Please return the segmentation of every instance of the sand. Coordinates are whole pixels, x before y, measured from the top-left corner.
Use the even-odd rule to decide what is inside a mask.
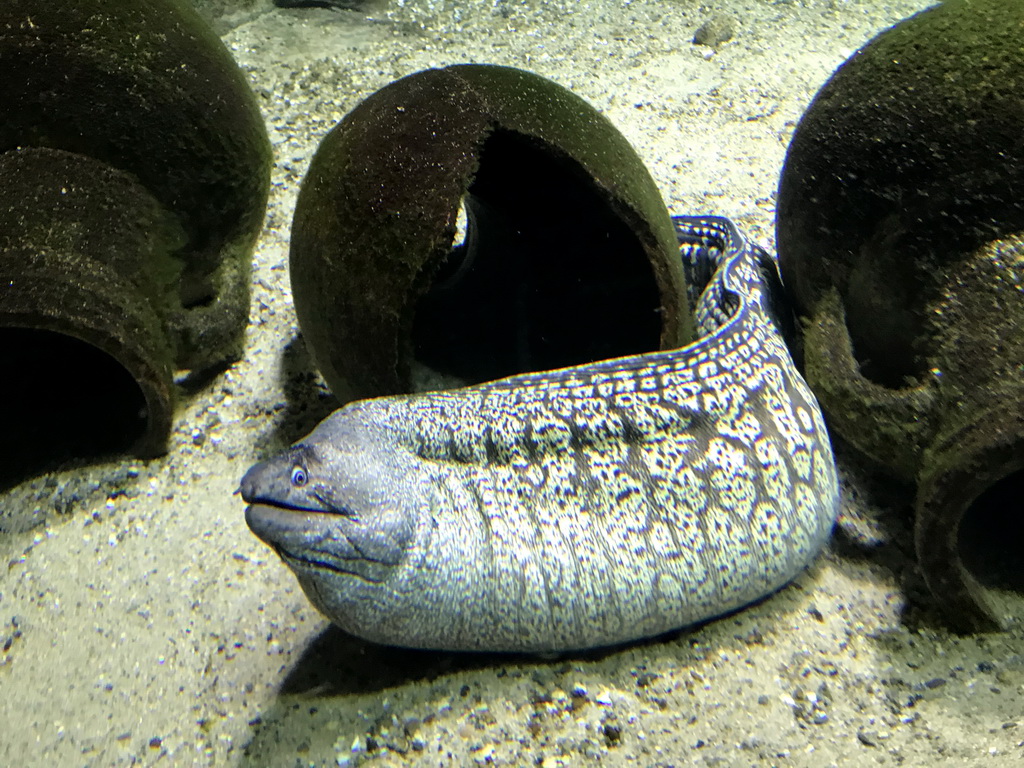
[[[462,62],[500,63],[530,69],[570,88],[606,114],[638,149],[673,212],[729,215],[757,242],[773,247],[774,196],[786,145],[804,107],[835,67],[877,32],[929,4],[920,0],[722,0],[714,5],[680,0],[432,2],[382,0],[359,10],[275,9],[261,1],[215,22],[257,92],[277,158],[266,225],[255,252],[251,321],[245,358],[182,403],[168,456],[146,464],[129,460],[32,481],[0,501],[9,523],[0,541],[0,765],[174,765],[309,766],[400,765],[679,766],[1010,765],[1024,756],[1024,631],[961,637],[946,631],[923,589],[911,555],[909,494],[862,469],[842,450],[843,517],[831,544],[796,582],[755,606],[697,629],[620,649],[548,659],[406,651],[366,644],[332,628],[308,603],[285,565],[245,527],[237,480],[251,464],[299,437],[335,406],[303,350],[290,298],[287,257],[290,220],[300,181],[319,139],[356,103],[392,80],[424,68]],[[716,49],[691,43],[696,29],[716,13],[733,21],[734,37]]]

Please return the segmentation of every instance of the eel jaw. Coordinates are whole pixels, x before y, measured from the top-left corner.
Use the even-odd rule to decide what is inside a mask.
[[[298,509],[256,501],[246,507],[245,519],[249,528],[258,538],[271,547],[287,562],[308,560],[306,553],[322,548],[322,542],[331,538],[330,531],[332,514],[309,510]]]
[[[362,525],[356,518],[315,510],[299,509],[255,500],[247,507],[245,515],[247,524],[254,534],[272,548],[285,563],[298,575],[305,586],[304,578],[317,580],[353,577],[363,582],[376,583],[383,581],[405,560],[409,531],[397,531],[398,536],[380,535],[379,531]]]
[[[337,520],[334,514],[292,508],[257,502],[247,506],[245,516],[246,522],[252,532],[275,551],[282,561],[298,575],[323,576],[329,573],[342,576],[361,576],[360,555],[353,547],[344,545],[344,540],[339,541],[336,528],[331,523]]]
[[[298,510],[259,501],[255,501],[246,507],[245,518],[247,525],[256,536],[269,545],[276,546],[297,539],[294,543],[298,543],[304,538],[303,532],[308,530],[314,514],[306,510]]]

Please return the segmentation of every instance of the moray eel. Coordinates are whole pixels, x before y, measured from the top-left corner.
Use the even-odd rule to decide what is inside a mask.
[[[248,526],[292,568],[308,597],[330,619],[352,635],[380,643],[427,649],[552,653],[625,643],[698,623],[740,608],[777,590],[809,564],[829,535],[837,513],[838,489],[833,455],[819,407],[788,354],[773,307],[779,287],[776,263],[725,219],[681,217],[675,219],[685,271],[697,299],[695,314],[700,337],[686,347],[511,377],[461,389],[363,400],[342,407],[285,452],[251,468],[241,482]]]

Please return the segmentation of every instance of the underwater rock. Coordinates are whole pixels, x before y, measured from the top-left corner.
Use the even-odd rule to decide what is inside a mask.
[[[135,6],[114,0],[85,0],[56,4],[9,0],[0,9],[0,226],[0,341],[6,357],[1,396],[5,412],[5,444],[18,446],[16,462],[5,464],[1,481],[8,482],[65,459],[130,450],[143,457],[163,453],[170,429],[176,368],[202,374],[239,358],[247,316],[251,249],[262,224],[269,185],[270,149],[263,122],[246,80],[223,45],[192,8],[177,0],[161,0]]]
[[[416,364],[472,384],[520,372],[552,369],[639,352],[680,347],[694,336],[672,223],[653,180],[631,146],[606,118],[573,93],[538,75],[508,67],[463,65],[414,73],[376,92],[351,111],[321,142],[302,185],[293,222],[290,261],[292,290],[302,332],[316,364],[340,401],[409,391]],[[455,243],[460,205],[468,221],[465,240]]]
[[[701,25],[695,32],[691,42],[697,45],[703,45],[716,48],[732,39],[735,34],[735,23],[731,17],[721,14],[715,14]]]
[[[916,15],[877,36],[836,71],[801,119],[789,148],[779,188],[777,230],[782,276],[805,320],[805,371],[835,433],[896,475],[917,485],[915,534],[918,559],[930,589],[952,625],[968,630],[996,627],[999,622],[979,579],[990,580],[993,560],[1013,564],[996,577],[999,586],[1020,587],[1021,495],[1024,490],[1024,271],[1024,49],[1020,44],[1024,4],[989,0],[951,0]]]

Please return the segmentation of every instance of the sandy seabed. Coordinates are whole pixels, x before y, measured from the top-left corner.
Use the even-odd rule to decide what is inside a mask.
[[[235,488],[249,465],[304,434],[334,406],[302,348],[290,298],[287,257],[290,221],[299,183],[320,138],[359,101],[396,78],[430,67],[466,62],[510,64],[550,77],[596,105],[628,137],[648,165],[672,212],[729,215],[753,240],[772,247],[776,182],[794,125],[817,89],[846,57],[880,30],[930,4],[919,0],[722,0],[714,5],[681,0],[432,2],[382,0],[359,10],[277,9],[262,5],[217,20],[225,42],[247,73],[264,112],[276,159],[266,225],[254,254],[253,296],[246,357],[180,406],[170,453],[158,461],[98,468],[99,482],[57,475],[6,495],[5,505],[37,503],[30,530],[0,534],[5,566],[0,575],[0,766],[234,765],[245,766],[453,765],[654,766],[1011,765],[1024,758],[1024,634],[1019,623],[1001,635],[959,636],[947,632],[928,601],[913,563],[907,493],[872,477],[841,451],[843,515],[829,548],[794,583],[758,605],[700,628],[625,648],[550,659],[418,652],[369,645],[332,628],[308,603],[285,566],[247,530]],[[733,21],[734,38],[716,49],[692,44],[695,29],[717,13]]]

